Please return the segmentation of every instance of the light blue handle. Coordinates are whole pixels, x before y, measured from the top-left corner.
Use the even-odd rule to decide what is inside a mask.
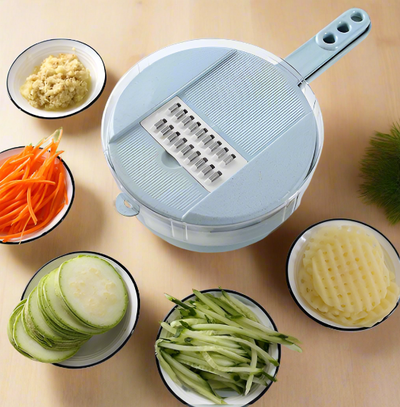
[[[365,39],[371,29],[371,22],[369,16],[363,9],[353,8],[347,11],[333,21],[316,35],[303,45],[284,59],[299,72],[308,83],[313,80],[347,53],[364,39]]]

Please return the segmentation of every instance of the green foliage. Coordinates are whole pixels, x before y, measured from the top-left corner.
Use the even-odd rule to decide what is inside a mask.
[[[361,162],[361,174],[363,182],[360,188],[361,196],[364,202],[376,205],[383,208],[390,223],[395,224],[400,221],[400,126],[395,124],[391,129],[390,134],[386,134],[377,132],[370,140],[370,145],[367,149],[364,157]]]

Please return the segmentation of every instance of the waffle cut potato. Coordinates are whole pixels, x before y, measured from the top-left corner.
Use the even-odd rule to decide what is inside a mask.
[[[335,226],[327,226],[319,229],[312,234],[306,246],[298,276],[298,284],[300,293],[310,306],[326,318],[341,325],[352,327],[369,327],[380,321],[393,310],[396,305],[399,295],[399,288],[395,281],[395,275],[389,271],[385,263],[383,250],[377,239],[361,227]]]

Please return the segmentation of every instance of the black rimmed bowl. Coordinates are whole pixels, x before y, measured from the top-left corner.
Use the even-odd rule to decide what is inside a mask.
[[[389,270],[395,274],[396,283],[400,284],[400,258],[398,253],[392,243],[379,231],[365,223],[349,219],[330,219],[314,224],[301,233],[293,243],[288,255],[286,269],[286,275],[288,287],[294,300],[301,310],[309,317],[323,326],[333,329],[342,331],[353,332],[367,330],[377,326],[390,317],[397,307],[400,301],[400,295],[394,308],[381,320],[370,327],[350,327],[336,323],[326,318],[315,310],[301,295],[298,287],[297,274],[300,268],[306,244],[311,235],[317,230],[322,227],[331,226],[358,226],[376,238],[382,247],[384,255],[384,261]]]
[[[214,406],[215,404],[194,392],[190,389],[177,385],[162,368],[156,358],[157,367],[162,380],[169,391],[181,402],[191,407],[197,407]],[[225,401],[229,406],[244,407],[252,404],[261,398],[271,386],[272,382],[270,380],[266,387],[261,385],[254,386],[247,396],[239,395],[235,392],[224,391],[221,395],[225,397]],[[234,290],[224,290],[239,300],[251,309],[259,319],[261,323],[267,327],[277,331],[277,327],[271,317],[263,307],[251,298]],[[269,354],[280,363],[281,355],[281,345],[277,344],[271,344],[269,348]],[[179,315],[178,306],[174,306],[163,321],[169,323],[177,319]],[[276,376],[279,368],[270,364],[266,372],[272,376]],[[221,294],[220,289],[201,290],[202,293]],[[164,329],[160,327],[156,340],[167,333]],[[195,298],[194,294],[184,297],[183,301],[191,300]]]
[[[93,336],[89,341],[85,343],[75,355],[68,359],[62,362],[53,364],[60,367],[72,369],[81,369],[97,365],[107,360],[120,351],[127,342],[133,333],[139,318],[140,302],[139,291],[135,281],[127,269],[120,263],[116,260],[106,255],[100,253],[87,251],[79,251],[66,254],[51,260],[37,271],[27,285],[22,295],[21,300],[26,299],[30,293],[38,284],[41,278],[60,266],[63,262],[81,255],[94,255],[106,261],[112,265],[119,274],[123,280],[127,289],[129,301],[126,313],[120,323],[110,330],[105,333]]]
[[[80,41],[63,38],[55,38],[39,42],[25,49],[13,62],[8,72],[6,83],[9,96],[12,102],[22,111],[34,117],[46,119],[56,119],[68,117],[76,114],[86,109],[94,103],[99,97],[103,91],[106,83],[106,70],[105,65],[100,55],[90,46]],[[85,67],[90,70],[91,81],[88,93],[82,102],[76,105],[66,109],[54,111],[41,109],[31,106],[25,98],[21,95],[20,90],[21,86],[25,83],[27,77],[31,75],[36,67],[40,66],[44,59],[51,55],[56,56],[61,53],[75,54]]]
[[[57,158],[63,163],[65,170],[66,190],[67,192],[68,202],[51,222],[41,229],[35,232],[28,234],[21,239],[17,238],[14,238],[4,243],[0,237],[0,244],[21,244],[30,242],[36,240],[54,230],[66,217],[73,203],[75,195],[75,184],[73,176],[71,171],[65,162],[65,161],[60,158]],[[0,152],[0,166],[6,160],[10,157],[19,153],[22,152],[25,147],[19,146]]]

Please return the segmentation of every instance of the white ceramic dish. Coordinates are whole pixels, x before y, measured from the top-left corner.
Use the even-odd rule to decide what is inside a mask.
[[[19,109],[32,116],[47,119],[55,119],[68,117],[78,113],[84,110],[93,104],[100,96],[106,84],[106,69],[103,61],[99,54],[90,46],[82,42],[76,40],[60,38],[50,39],[35,44],[26,49],[15,59],[8,72],[6,83],[9,96],[11,100]],[[27,77],[32,74],[35,67],[40,66],[44,59],[51,55],[57,56],[60,53],[72,53],[76,55],[85,67],[89,69],[91,77],[91,83],[88,94],[82,103],[67,109],[58,111],[47,111],[43,109],[38,109],[30,105],[26,99],[20,94],[20,88],[24,83]]]
[[[301,234],[294,242],[290,250],[288,255],[286,271],[287,283],[291,294],[295,302],[306,315],[323,326],[338,330],[351,332],[367,330],[377,326],[387,319],[395,310],[400,302],[400,297],[392,311],[380,321],[371,327],[350,327],[338,324],[325,318],[314,310],[300,294],[297,284],[297,272],[301,264],[302,259],[306,243],[312,233],[322,227],[329,226],[358,226],[364,228],[375,237],[382,246],[385,258],[385,262],[388,268],[395,274],[397,284],[400,284],[400,258],[398,253],[392,243],[380,232],[367,224],[358,221],[347,219],[331,219],[313,225],[301,233]]]
[[[84,344],[74,356],[62,362],[53,364],[64,368],[75,369],[86,368],[103,362],[115,355],[127,342],[133,333],[138,320],[140,308],[140,302],[139,291],[133,278],[127,269],[122,264],[108,256],[100,253],[86,251],[69,253],[56,258],[47,263],[37,271],[27,285],[22,295],[21,300],[27,298],[30,293],[37,285],[42,277],[58,267],[64,262],[79,255],[94,255],[107,261],[115,268],[122,278],[126,286],[128,294],[129,300],[128,308],[124,317],[120,323],[109,331],[103,334],[93,336],[88,342]]]
[[[161,367],[157,359],[156,359],[158,370],[163,381],[168,390],[181,402],[192,407],[197,407],[214,406],[215,404],[187,388],[179,386],[171,380],[169,376]],[[267,387],[259,385],[254,386],[247,396],[242,396],[232,391],[224,391],[221,395],[225,397],[225,401],[229,406],[242,407],[252,404],[262,397],[270,387],[272,383],[271,380]],[[235,291],[229,290],[224,290],[242,302],[251,309],[265,326],[277,330],[275,323],[264,308],[254,300],[245,295]],[[270,355],[280,363],[281,355],[281,345],[277,344],[271,344],[269,350]],[[179,312],[176,305],[167,315],[163,321],[166,322],[171,322],[177,318]],[[267,371],[271,376],[275,376],[280,368],[270,364]],[[220,294],[220,290],[216,289],[201,290],[201,293]],[[164,329],[160,328],[156,339],[159,339],[161,335],[167,334]],[[181,300],[186,301],[196,297],[192,294]]]
[[[66,170],[66,179],[68,202],[52,221],[46,226],[42,229],[28,235],[21,240],[21,242],[19,238],[12,239],[8,242],[4,242],[0,239],[0,244],[20,244],[30,242],[35,240],[47,234],[57,227],[66,217],[73,203],[75,195],[75,184],[73,176],[71,171],[65,162],[61,159],[63,163]],[[17,154],[22,151],[25,147],[15,147],[4,151],[0,153],[0,165],[8,158],[13,155]]]

